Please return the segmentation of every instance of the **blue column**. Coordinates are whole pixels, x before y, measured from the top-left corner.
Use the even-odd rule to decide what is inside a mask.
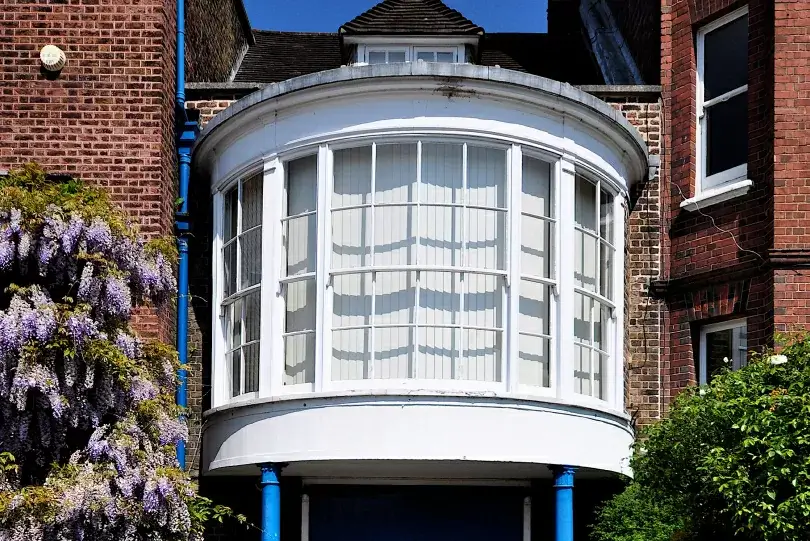
[[[279,464],[268,463],[260,465],[261,471],[262,507],[261,530],[262,528],[261,541],[280,541],[280,492],[279,479],[281,468]]]
[[[575,468],[570,466],[559,466],[553,469],[554,479],[555,501],[555,541],[573,541],[574,537],[573,498],[574,476]]]

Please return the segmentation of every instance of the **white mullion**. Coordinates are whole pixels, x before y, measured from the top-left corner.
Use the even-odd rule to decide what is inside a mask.
[[[225,318],[222,313],[221,302],[224,284],[224,272],[222,244],[224,217],[224,197],[222,191],[214,194],[213,232],[214,230],[212,277],[213,304],[215,308],[212,312],[212,329],[213,333],[212,348],[212,406],[217,407],[226,403],[230,397],[226,387],[229,378],[225,377],[227,373],[227,359],[223,352],[226,347]]]
[[[595,212],[596,216],[595,229],[596,234],[595,273],[595,282],[594,289],[597,294],[601,295],[601,187],[601,180],[597,180],[595,187]],[[596,310],[599,313],[600,325],[602,318],[601,309],[601,305],[593,299],[591,299],[591,335],[590,340],[592,347],[590,351],[589,358],[590,372],[589,376],[590,382],[590,396],[595,396],[595,373],[594,354],[596,334]],[[597,361],[601,360],[596,353]],[[604,335],[600,338],[604,340]]]
[[[614,409],[624,412],[624,300],[624,278],[625,214],[623,197],[616,195],[613,202],[613,240],[616,245],[616,249],[612,255],[612,262],[614,271],[612,292],[615,298],[616,307],[612,312],[616,315],[612,319],[612,328],[613,346],[608,355],[613,368],[613,377],[610,381],[613,388],[612,394]],[[603,387],[607,378],[603,374]]]
[[[461,202],[460,230],[461,248],[461,252],[459,257],[461,273],[459,271],[459,321],[458,338],[457,342],[459,346],[458,353],[454,362],[454,372],[456,379],[460,375],[462,367],[462,359],[465,354],[464,325],[466,314],[465,300],[466,284],[467,284],[466,275],[464,271],[466,263],[466,245],[467,241],[466,226],[467,204],[468,164],[468,148],[466,142],[462,146],[462,187],[460,196]]]
[[[315,329],[316,341],[315,364],[315,377],[314,388],[317,393],[327,387],[331,381],[330,369],[332,364],[326,360],[331,351],[330,344],[331,335],[329,329],[331,321],[331,304],[333,288],[328,279],[329,275],[331,247],[329,225],[331,212],[327,212],[331,190],[331,170],[329,166],[331,151],[326,145],[321,145],[318,150],[316,191],[317,195],[316,208],[316,228],[318,232],[316,255],[316,284],[323,287],[316,287],[316,316]]]
[[[557,309],[558,315],[558,337],[574,337],[574,278],[575,244],[574,240],[575,206],[575,166],[567,157],[563,157],[555,165],[555,185],[559,187],[557,204],[558,228],[558,251],[556,255],[559,289]],[[567,399],[574,393],[573,374],[574,344],[573,340],[561,339],[557,341],[557,359],[556,397]]]
[[[279,392],[282,376],[274,360],[283,358],[283,352],[277,355],[275,350],[277,341],[274,334],[280,325],[277,313],[276,283],[278,284],[280,269],[275,263],[280,257],[277,251],[280,243],[276,241],[278,237],[280,224],[280,207],[277,203],[282,199],[275,194],[277,190],[283,191],[283,171],[279,160],[275,159],[265,163],[262,187],[262,226],[262,270],[260,341],[259,384],[259,397],[273,396]]]
[[[521,279],[520,275],[522,203],[522,148],[518,145],[513,145],[507,152],[507,162],[509,166],[507,173],[507,198],[509,210],[507,210],[507,229],[505,237],[505,241],[507,248],[507,261],[508,291],[506,325],[502,322],[507,334],[506,358],[502,362],[506,363],[507,375],[506,382],[506,391],[514,391],[518,389],[519,383],[519,307]]]
[[[370,191],[371,225],[370,246],[371,286],[371,310],[370,317],[369,358],[368,379],[374,379],[374,359],[376,343],[376,330],[375,326],[376,314],[376,286],[377,272],[373,270],[375,266],[376,230],[375,214],[376,184],[376,164],[377,154],[376,143],[372,142],[371,149],[371,182]]]
[[[237,184],[237,211],[236,248],[236,283],[235,287],[237,292],[241,290],[242,286],[242,270],[241,257],[242,237],[241,233],[242,229],[242,209],[243,187],[243,181],[240,179]],[[238,387],[240,395],[244,393],[245,372],[244,371],[244,356],[241,350],[241,343],[244,342],[245,335],[244,316],[244,308],[245,302],[242,300],[242,309],[239,315],[240,337],[240,349],[239,353],[240,359],[240,370]],[[235,318],[235,309],[232,312]]]
[[[414,307],[414,324],[412,336],[413,345],[412,358],[411,377],[417,379],[419,375],[418,370],[419,313],[421,281],[421,271],[416,270],[415,304]],[[416,231],[415,262],[418,269],[419,263],[419,256],[421,237],[420,204],[422,143],[420,139],[417,143],[416,185],[415,191],[416,203],[416,212],[415,221]]]
[[[241,306],[240,322],[241,330],[239,353],[240,357],[240,394],[244,394],[246,390],[245,351],[244,349],[246,338],[246,327],[245,323],[246,315],[246,301],[242,299]]]

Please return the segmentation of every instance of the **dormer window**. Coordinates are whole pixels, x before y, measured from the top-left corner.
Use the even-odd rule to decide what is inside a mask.
[[[453,46],[440,45],[440,46],[427,44],[423,45],[395,44],[390,45],[358,44],[356,58],[358,63],[375,64],[385,64],[420,61],[446,63],[459,63],[466,62],[465,45]]]

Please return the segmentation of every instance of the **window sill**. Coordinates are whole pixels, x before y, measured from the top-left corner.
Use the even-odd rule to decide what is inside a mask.
[[[708,190],[681,202],[680,207],[684,210],[690,212],[696,211],[745,195],[750,189],[753,183],[749,178]]]

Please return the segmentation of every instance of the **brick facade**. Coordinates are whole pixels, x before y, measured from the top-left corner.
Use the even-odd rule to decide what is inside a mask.
[[[174,149],[175,37],[175,3],[171,0],[79,0],[69,3],[38,1],[4,0],[0,29],[0,82],[0,169],[11,169],[34,160],[50,171],[70,174],[105,187],[147,238],[172,233],[176,162]],[[170,340],[172,336],[172,314],[138,313],[134,321],[142,334]],[[55,79],[40,70],[39,50],[49,43],[64,49],[68,62]]]
[[[810,133],[803,122],[808,112],[810,83],[805,82],[810,45],[806,30],[810,15],[810,2],[792,1],[662,0],[661,75],[665,125],[662,179],[668,190],[662,190],[663,258],[661,294],[665,299],[663,365],[668,403],[680,389],[696,381],[695,365],[700,326],[711,322],[743,317],[747,320],[749,350],[759,350],[774,345],[774,333],[810,328],[809,288],[810,232],[802,223],[810,208],[809,155],[804,149]],[[749,7],[748,111],[748,177],[754,185],[747,195],[693,213],[680,210],[680,202],[695,194],[697,145],[695,35],[702,26],[741,6]]]

